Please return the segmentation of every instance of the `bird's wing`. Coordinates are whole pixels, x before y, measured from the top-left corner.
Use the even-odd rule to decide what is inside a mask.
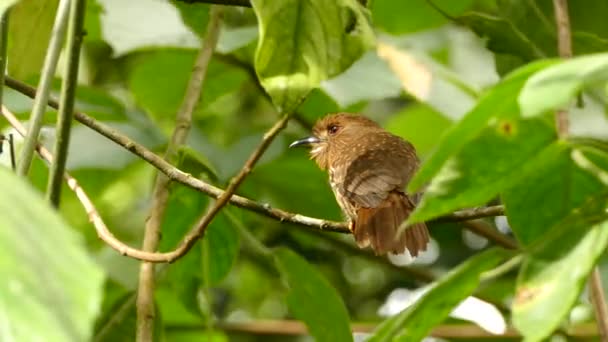
[[[392,190],[403,191],[417,167],[418,162],[412,145],[395,136],[390,135],[389,143],[380,144],[383,148],[371,149],[360,155],[346,167],[335,171],[344,173],[338,177],[344,180],[340,190],[344,196],[356,205],[360,207],[373,208],[379,206],[387,197]]]

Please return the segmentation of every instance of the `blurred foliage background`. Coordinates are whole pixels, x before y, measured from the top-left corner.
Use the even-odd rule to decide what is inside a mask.
[[[343,219],[323,173],[309,160],[305,150],[287,150],[290,142],[307,134],[316,120],[331,111],[357,112],[376,120],[389,131],[414,143],[424,164],[417,184],[431,182],[431,189],[418,216],[426,220],[466,207],[505,202],[509,221],[504,216],[484,218],[480,223],[518,240],[525,250],[515,257],[514,267],[492,277],[476,290],[481,274],[513,256],[488,248],[495,244],[453,222],[430,223],[432,242],[427,252],[413,261],[408,255],[380,257],[356,248],[351,237],[281,222],[230,205],[224,208],[192,251],[175,263],[158,266],[156,299],[157,309],[155,340],[282,341],[333,340],[350,339],[347,323],[375,324],[401,311],[432,278],[448,279],[431,298],[410,310],[417,315],[384,330],[386,339],[419,340],[406,334],[416,325],[423,337],[439,322],[434,334],[442,339],[521,340],[513,325],[531,340],[599,340],[585,281],[596,260],[603,275],[608,274],[605,246],[606,214],[608,120],[606,116],[607,55],[599,54],[592,60],[578,59],[608,49],[608,3],[599,0],[569,1],[574,64],[542,61],[558,56],[553,1],[495,0],[374,0],[362,5],[355,1],[335,1],[337,7],[352,16],[357,30],[368,30],[369,37],[355,43],[345,40],[338,56],[328,61],[321,76],[310,77],[312,91],[288,89],[287,95],[279,95],[268,75],[280,74],[299,52],[288,40],[298,40],[298,25],[331,29],[335,18],[309,10],[302,0],[286,1],[292,12],[277,12],[311,20],[299,23],[269,12],[272,1],[255,0],[255,7],[225,6],[219,41],[208,70],[201,99],[195,110],[190,135],[175,165],[194,176],[224,189],[283,110],[294,113],[287,128],[279,134],[237,193],[256,201],[299,214],[330,220]],[[116,252],[99,239],[76,195],[65,186],[61,199],[60,220],[39,197],[48,182],[48,166],[36,158],[28,178],[35,192],[7,172],[2,173],[0,273],[8,281],[0,287],[1,341],[60,340],[129,341],[134,339],[139,262]],[[173,128],[209,18],[209,5],[201,1],[119,0],[88,0],[75,107],[162,155]],[[91,198],[113,234],[130,246],[140,246],[149,210],[156,171],[144,161],[85,126],[73,124],[67,168]],[[8,36],[8,76],[37,86],[58,0],[20,0],[11,9]],[[173,182],[162,228],[161,251],[172,250],[212,201],[204,194]],[[572,141],[557,140],[549,111],[578,101],[570,110]],[[29,118],[33,100],[5,86],[3,103],[25,123]],[[54,146],[56,111],[48,109],[40,139],[48,147]],[[531,304],[517,301],[544,284],[560,288]],[[66,62],[62,53],[51,95],[58,97]],[[313,334],[289,333],[293,318],[304,321]],[[5,135],[14,134],[18,153],[21,141],[6,121],[0,120]],[[443,319],[458,302],[468,297],[459,314]],[[5,148],[0,160],[8,170],[11,159]],[[452,278],[442,278],[443,274],[463,264]],[[435,316],[439,320],[425,328],[421,322]],[[461,335],[475,324],[482,326],[469,335]],[[260,25],[268,29],[260,43]],[[270,62],[258,61],[265,52]],[[451,170],[457,179],[445,179]]]

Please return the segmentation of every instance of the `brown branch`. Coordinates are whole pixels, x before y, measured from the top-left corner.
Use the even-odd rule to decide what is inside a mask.
[[[81,123],[109,139],[155,167],[173,181],[202,192],[214,198],[219,198],[225,191],[183,172],[140,144],[133,141],[109,126],[100,122],[81,112],[74,112],[75,119]],[[256,202],[248,198],[233,194],[228,202],[238,207],[249,210],[273,219],[312,229],[341,233],[350,233],[346,223],[314,218],[274,208],[268,204]],[[491,207],[462,210],[436,219],[441,222],[456,222],[479,218],[504,215],[504,206],[492,206]],[[170,262],[167,258],[160,253],[149,253],[121,244],[121,246],[110,245],[122,254],[138,259],[153,262]],[[7,76],[5,81],[7,86],[29,97],[34,97],[36,90],[32,87]],[[51,107],[56,108],[57,102],[51,98],[48,103]],[[108,236],[102,232],[98,232],[103,240],[107,242]]]
[[[219,38],[222,14],[223,10],[221,6],[211,6],[210,13],[210,19],[207,26],[205,38],[195,61],[188,85],[181,105],[176,116],[175,126],[164,156],[164,160],[169,162],[175,159],[177,149],[186,142],[191,126],[193,112],[199,102],[209,64]],[[143,342],[153,340],[155,317],[154,299],[155,279],[155,264],[143,261],[140,268],[137,302],[137,333],[136,340]],[[171,179],[162,173],[158,172],[153,193],[153,204],[148,218],[146,222],[143,245],[143,251],[150,252],[155,252],[159,244],[161,233],[161,227],[169,199]]]
[[[496,243],[497,244],[507,249],[518,249],[517,243],[512,239],[489,226],[488,224],[480,220],[470,220],[462,222],[465,228],[474,233]]]
[[[204,233],[208,225],[219,212],[228,202],[238,187],[249,174],[257,162],[277,135],[287,124],[290,117],[285,114],[280,120],[276,122],[264,136],[260,144],[250,156],[238,174],[232,179],[224,192],[218,197],[216,202],[210,210],[200,218],[194,229],[187,234],[178,248],[167,254],[170,254],[170,261],[175,260],[182,256],[190,250],[195,243]]]
[[[252,321],[239,323],[233,323],[223,322],[218,324],[218,328],[227,332],[260,335],[301,335],[308,334],[308,329],[302,322],[290,320],[256,320]],[[460,324],[445,324],[437,326],[431,331],[431,336],[438,338],[470,340],[475,339],[490,339],[521,338],[521,335],[512,327],[508,327],[504,334],[493,334],[484,330],[475,324],[458,323]],[[564,332],[567,336],[575,338],[592,338],[597,336],[597,329],[591,324],[582,324],[572,328]],[[167,331],[198,331],[206,329],[206,326],[202,324],[171,324],[166,326]],[[356,323],[351,325],[351,331],[361,333],[371,333],[378,325],[374,323]]]

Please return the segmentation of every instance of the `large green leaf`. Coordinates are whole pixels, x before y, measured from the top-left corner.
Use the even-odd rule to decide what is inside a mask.
[[[338,0],[334,1],[316,0],[286,0],[282,1],[264,0],[252,0],[252,4],[258,18],[259,26],[259,39],[255,59],[255,66],[258,77],[280,112],[290,113],[312,89],[317,87],[324,80],[342,72],[358,59],[373,42],[373,33],[368,20],[366,10],[355,0]]]
[[[591,270],[608,245],[608,223],[602,223],[591,228],[587,228],[580,225],[548,243],[541,249],[532,253],[523,264],[517,283],[516,297],[513,306],[513,322],[515,326],[525,337],[525,341],[541,341],[548,337],[561,323],[579,296]]]
[[[539,115],[549,110],[561,108],[569,104],[584,87],[591,84],[605,85],[608,80],[608,53],[591,55],[574,58],[549,67],[536,73],[528,79],[521,92],[518,99],[522,115],[528,117]]]
[[[488,201],[517,182],[522,175],[522,166],[535,162],[544,157],[547,149],[556,139],[556,134],[549,120],[537,119],[524,120],[502,119],[494,122],[460,151],[447,160],[439,172],[429,184],[420,203],[410,218],[411,221],[424,221],[453,211],[460,208],[481,205]]]
[[[535,165],[522,181],[504,194],[503,199],[512,229],[522,244],[528,246],[529,251],[518,280],[516,298],[513,307],[515,325],[530,342],[544,339],[558,327],[577,299],[591,269],[608,244],[607,223],[592,227],[597,223],[608,219],[606,197],[608,193],[608,183],[604,169],[608,168],[608,157],[605,153],[590,147],[572,147],[564,144],[554,146],[552,153]]]
[[[57,341],[88,341],[94,321],[100,307],[103,282],[103,273],[87,254],[82,240],[60,217],[29,185],[5,168],[0,168],[0,228],[0,302],[0,341],[29,341],[34,340]]]
[[[534,163],[528,171],[526,176],[517,184],[503,193],[502,199],[505,205],[511,228],[521,244],[527,246],[546,239],[556,225],[570,215],[573,210],[578,211],[591,208],[588,202],[593,199],[600,200],[608,191],[606,185],[597,177],[575,163],[572,156],[579,156],[583,152],[578,148],[573,149],[565,144],[559,144],[552,147],[550,152],[545,154],[545,158]],[[590,149],[586,147],[587,153],[594,153]],[[608,158],[603,159],[608,163]]]
[[[479,284],[482,273],[498,265],[508,255],[505,251],[497,249],[490,249],[471,258],[453,270],[431,287],[427,293],[412,306],[404,310],[400,313],[386,320],[375,330],[373,335],[367,342],[410,341],[420,341],[427,336],[433,327],[443,321],[460,302],[472,294]]]
[[[437,149],[423,165],[409,185],[409,189],[413,192],[420,190],[422,186],[430,181],[439,171],[450,157],[455,154],[483,131],[489,121],[493,118],[499,118],[507,115],[511,116],[518,112],[516,97],[527,78],[536,71],[545,67],[553,62],[541,61],[526,66],[510,74],[481,98],[477,106],[443,136]]]
[[[10,14],[9,31],[8,68],[9,74],[18,79],[26,79],[39,74],[41,70],[46,53],[57,6],[59,0],[21,0],[12,9]]]
[[[327,280],[314,268],[294,252],[284,248],[279,248],[274,252],[276,262],[289,288],[287,302],[291,312],[298,319],[304,321],[315,340],[323,342],[348,341],[353,341],[350,329],[348,312],[340,296]]]

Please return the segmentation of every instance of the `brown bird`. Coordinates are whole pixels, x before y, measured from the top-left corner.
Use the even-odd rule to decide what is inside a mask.
[[[408,142],[386,131],[373,121],[362,116],[344,113],[329,114],[317,122],[313,129],[313,136],[293,142],[290,147],[307,145],[311,147],[310,155],[322,170],[328,170],[330,183],[338,204],[349,219],[349,226],[360,248],[371,246],[377,255],[389,252],[402,253],[406,248],[413,257],[425,249],[430,238],[425,223],[416,223],[398,235],[401,225],[414,209],[418,196],[410,196],[403,191],[418,168],[419,162],[414,147]]]

